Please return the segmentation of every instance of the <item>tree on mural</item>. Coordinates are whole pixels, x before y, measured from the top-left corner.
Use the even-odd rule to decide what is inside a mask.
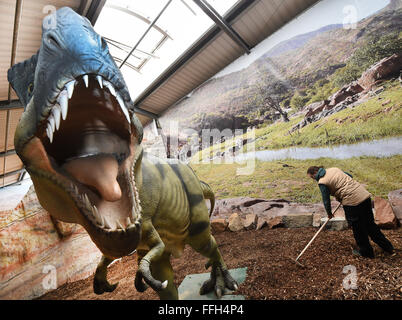
[[[281,101],[288,96],[289,92],[294,91],[289,80],[283,78],[281,74],[280,67],[269,58],[266,58],[258,64],[258,73],[257,80],[254,84],[248,99],[248,105],[254,108],[250,110],[256,109],[264,114],[267,119],[274,120],[276,113],[280,115],[283,121],[288,122],[288,115],[280,105]]]
[[[276,94],[270,85],[267,86],[265,81],[262,81],[255,84],[255,89],[254,87],[253,93],[248,100],[249,104],[255,105],[259,109],[264,111],[270,118],[274,117],[275,113],[279,113],[283,121],[287,122],[289,121],[287,111],[286,113],[280,105],[281,100],[282,100],[280,95]],[[276,82],[275,85],[278,86],[282,86],[281,82]]]

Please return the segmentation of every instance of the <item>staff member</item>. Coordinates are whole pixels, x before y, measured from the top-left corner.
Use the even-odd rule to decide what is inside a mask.
[[[365,257],[374,258],[374,253],[369,241],[369,237],[385,251],[393,255],[394,250],[393,246],[380,230],[378,226],[375,224],[371,205],[371,194],[349,174],[337,168],[331,168],[325,169],[322,167],[313,166],[307,169],[307,175],[317,181],[321,192],[324,205],[329,219],[333,217],[330,200],[330,195],[334,196],[343,206],[348,223],[352,226],[354,237],[360,250],[353,250],[353,254]]]

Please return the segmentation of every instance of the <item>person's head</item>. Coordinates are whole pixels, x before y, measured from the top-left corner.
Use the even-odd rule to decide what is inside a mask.
[[[307,174],[310,178],[315,179],[316,174],[318,173],[319,169],[323,168],[323,166],[312,166],[308,168],[307,173]]]

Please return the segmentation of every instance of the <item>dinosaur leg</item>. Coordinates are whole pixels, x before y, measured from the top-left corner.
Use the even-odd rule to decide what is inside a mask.
[[[178,292],[176,287],[173,282],[174,278],[174,275],[172,267],[170,263],[170,253],[164,253],[160,259],[154,261],[151,265],[151,271],[153,276],[157,279],[161,281],[168,281],[167,287],[157,292],[161,300],[178,300]]]
[[[150,267],[153,262],[159,260],[162,256],[164,252],[165,246],[159,235],[155,229],[150,221],[144,221],[143,226],[143,236],[146,240],[146,244],[150,249],[142,258],[139,262],[135,283],[137,289],[144,290],[147,288],[142,282],[142,280],[157,292],[161,290],[166,288],[168,283],[167,279],[160,281],[154,278],[151,272]]]
[[[105,292],[113,292],[116,288],[118,284],[118,282],[114,284],[111,285],[107,280],[107,266],[115,259],[111,259],[105,256],[102,256],[101,260],[98,265],[95,273],[93,285],[94,293],[99,295]]]
[[[237,290],[238,286],[237,282],[232,277],[227,269],[214,238],[210,232],[210,228],[207,209],[204,203],[205,208],[200,208],[206,212],[201,215],[192,214],[192,227],[190,227],[190,234],[187,242],[193,249],[209,259],[205,266],[208,269],[211,265],[212,267],[210,279],[203,283],[200,289],[200,294],[202,295],[214,291],[219,299],[224,293],[226,287],[230,290]],[[204,221],[193,221],[198,217],[204,218]],[[195,210],[194,206],[191,210]],[[207,219],[205,222],[205,215]]]
[[[148,285],[147,284],[143,282],[143,278],[142,273],[138,272],[136,274],[134,283],[137,291],[140,292],[144,292],[148,287]],[[138,261],[138,267],[142,259],[146,254],[146,251],[142,250],[137,250],[137,254],[138,258],[137,263]]]
[[[192,240],[190,245],[198,252],[209,259],[205,266],[208,269],[211,265],[212,267],[210,279],[204,282],[200,289],[200,294],[203,295],[213,291],[215,291],[216,296],[219,298],[224,294],[226,288],[230,290],[237,290],[238,286],[237,282],[233,279],[228,270],[226,266],[220,253],[215,240],[208,230],[203,234],[196,238]]]

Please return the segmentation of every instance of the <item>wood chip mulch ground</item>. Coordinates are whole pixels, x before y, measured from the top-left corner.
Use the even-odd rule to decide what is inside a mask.
[[[297,265],[290,259],[296,257],[316,232],[316,228],[280,229],[270,230],[266,228],[258,231],[223,232],[215,235],[221,252],[229,268],[247,267],[247,277],[236,293],[244,295],[248,299],[260,300],[271,299],[369,299],[382,300],[391,299],[402,300],[402,228],[395,230],[384,230],[383,232],[396,248],[396,254],[392,256],[384,253],[377,245],[373,244],[376,259],[367,259],[351,255],[354,242],[351,230],[322,232],[299,261],[304,264],[305,269]],[[92,288],[93,276],[77,282],[66,284],[40,298],[43,299],[133,299],[138,300],[159,298],[150,288],[145,293],[137,293],[133,283],[137,265],[135,254],[115,263],[109,267],[108,279],[112,283],[119,281],[119,285],[113,293],[106,293],[100,296],[94,294]],[[180,259],[171,259],[178,286],[187,274],[206,272],[204,266],[206,259],[187,246],[183,255]],[[348,279],[352,279],[354,269],[357,276],[356,289]]]

